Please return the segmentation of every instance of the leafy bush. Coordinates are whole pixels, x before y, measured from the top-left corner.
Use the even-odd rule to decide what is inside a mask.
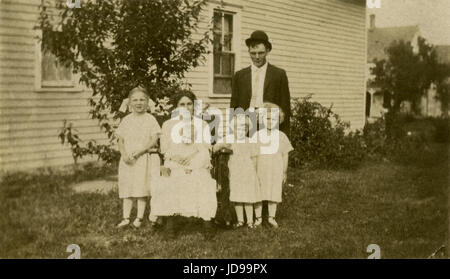
[[[82,158],[87,155],[96,155],[98,159],[103,161],[107,163],[115,163],[119,161],[120,155],[119,151],[115,148],[114,141],[114,137],[110,136],[110,144],[99,144],[94,140],[90,140],[85,142],[79,137],[78,132],[73,126],[73,123],[64,120],[63,125],[58,135],[63,145],[66,143],[70,145],[72,156],[75,164],[77,164],[78,160]]]
[[[427,152],[430,142],[434,141],[435,128],[427,121],[414,119],[407,115],[403,115],[399,114],[394,117],[388,118],[381,118],[373,123],[368,123],[364,128],[364,140],[368,155],[374,158],[378,157],[403,163],[408,163],[420,161],[425,152]]]
[[[351,169],[359,166],[366,157],[373,159],[384,159],[405,164],[420,162],[427,154],[430,149],[430,142],[444,142],[448,141],[449,128],[447,119],[440,118],[416,119],[410,115],[394,114],[387,114],[373,123],[367,123],[362,131],[357,130],[349,132],[349,124],[341,120],[339,116],[333,112],[331,107],[327,108],[316,102],[311,101],[309,96],[304,98],[293,100],[293,115],[291,119],[291,141],[295,149],[290,155],[290,164],[294,167],[304,167],[309,166],[323,168],[338,168]]]
[[[366,123],[366,124],[363,130],[363,134],[364,140],[366,147],[367,154],[372,157],[380,155],[385,155],[386,151],[387,137],[386,132],[386,128],[385,119],[381,118],[372,123]]]
[[[434,140],[437,142],[443,143],[447,143],[449,142],[450,130],[449,119],[447,118],[434,118],[430,119],[435,129],[434,135]]]
[[[364,143],[362,135],[359,131],[355,132],[346,133],[349,128],[349,124],[341,120],[339,116],[333,112],[331,107],[327,108],[317,102],[310,101],[311,95],[301,99],[297,98],[293,100],[293,104],[291,122],[291,141],[295,150],[290,155],[292,167],[308,166],[332,168],[353,168],[359,165],[365,155]]]

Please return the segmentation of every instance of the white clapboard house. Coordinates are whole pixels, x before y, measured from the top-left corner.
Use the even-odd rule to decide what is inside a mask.
[[[220,31],[216,39],[231,38],[231,43],[225,44],[221,53],[211,53],[205,63],[187,74],[188,81],[192,83],[194,92],[205,102],[220,108],[229,106],[231,77],[234,72],[251,64],[244,41],[254,30],[261,29],[267,33],[273,45],[273,49],[269,57],[269,62],[286,70],[292,97],[300,97],[312,94],[314,99],[327,106],[333,104],[334,110],[355,128],[362,128],[365,122],[366,13],[366,1],[362,0],[225,0],[221,1],[211,0],[203,11],[202,17],[203,27],[215,16],[215,28]],[[101,140],[106,138],[95,120],[90,119],[88,102],[91,92],[79,86],[75,76],[68,70],[55,66],[53,56],[43,54],[34,30],[38,17],[40,0],[1,0],[0,7],[0,170],[16,170],[69,164],[73,162],[69,147],[61,145],[57,135],[65,120],[73,123],[83,140],[96,139]]]

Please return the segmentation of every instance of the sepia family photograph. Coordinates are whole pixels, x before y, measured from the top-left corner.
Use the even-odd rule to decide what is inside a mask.
[[[412,259],[441,259],[450,257],[449,219],[450,0],[0,0],[0,213],[0,259]],[[189,265],[186,273],[201,273],[199,267]],[[261,272],[266,265],[251,266]]]

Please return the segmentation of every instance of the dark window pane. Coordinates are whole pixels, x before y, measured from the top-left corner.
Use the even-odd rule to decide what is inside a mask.
[[[220,74],[220,58],[221,54],[219,53],[214,53],[214,74]]]
[[[225,53],[223,54],[222,55],[222,74],[231,76],[234,72],[234,55],[229,53]]]
[[[42,58],[42,80],[47,81],[56,81],[57,79],[57,69],[56,60],[55,56],[48,52],[44,52]]]
[[[72,79],[72,68],[69,64],[68,66],[60,65],[58,63],[58,72],[59,80],[66,81],[71,81]]]
[[[214,80],[213,92],[216,94],[231,94],[231,78],[229,78],[215,77]]]
[[[225,34],[234,32],[233,31],[233,15],[229,14],[224,14],[224,32]]]
[[[224,35],[223,50],[227,51],[231,51],[232,49],[232,35],[230,34],[226,35]]]
[[[214,47],[214,51],[216,52],[218,51],[222,51],[221,40],[221,34],[216,34],[215,32],[213,41]]]
[[[218,12],[214,12],[214,19],[213,17],[214,25],[214,31],[217,32],[221,32],[222,30],[222,13]]]

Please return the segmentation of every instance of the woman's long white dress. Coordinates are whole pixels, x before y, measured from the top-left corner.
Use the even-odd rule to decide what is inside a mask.
[[[173,120],[170,120],[163,124],[163,128],[161,140],[161,149],[166,158],[164,167],[170,168],[171,172],[169,177],[160,176],[152,189],[152,196],[151,205],[152,215],[159,216],[166,216],[179,215],[189,217],[197,217],[205,220],[209,220],[214,217],[217,209],[216,186],[216,181],[211,177],[210,170],[210,157],[209,144],[204,142],[191,144],[179,143],[174,143],[171,137],[171,130],[177,122]],[[183,166],[170,159],[175,156],[190,157],[191,159],[189,165]]]

